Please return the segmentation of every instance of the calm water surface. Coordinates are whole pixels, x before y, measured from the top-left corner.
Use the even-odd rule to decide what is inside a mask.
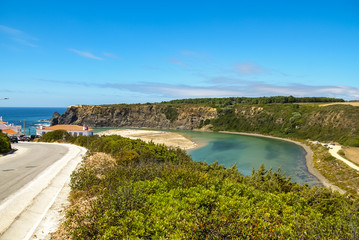
[[[223,133],[193,132],[185,131],[180,132],[197,142],[207,144],[202,147],[188,151],[193,160],[203,162],[212,163],[216,161],[228,168],[235,164],[243,175],[251,175],[253,168],[258,169],[262,163],[265,165],[266,169],[273,168],[274,171],[280,168],[287,176],[291,176],[293,182],[297,182],[303,184],[307,184],[311,186],[316,185],[321,185],[318,179],[308,172],[305,157],[305,152],[303,148],[293,143],[280,140],[260,137]]]
[[[191,139],[195,142],[200,144],[201,147],[187,151],[191,156],[194,161],[213,163],[217,161],[221,164],[228,168],[232,167],[235,163],[241,173],[245,175],[251,175],[253,168],[257,170],[263,162],[267,170],[271,168],[276,171],[279,167],[287,176],[291,176],[292,182],[296,182],[302,184],[307,184],[311,186],[316,185],[322,185],[316,177],[309,173],[306,164],[305,156],[306,152],[302,147],[290,142],[274,139],[252,136],[225,133],[186,131],[166,130],[164,131],[178,132]],[[95,128],[94,133],[98,132],[117,128]],[[147,129],[150,130],[159,130],[157,129]]]

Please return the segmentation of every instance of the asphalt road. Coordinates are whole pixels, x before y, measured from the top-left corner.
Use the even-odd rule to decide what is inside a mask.
[[[0,204],[5,199],[31,181],[43,171],[66,154],[69,150],[65,147],[60,145],[45,145],[33,143],[20,143],[11,144],[13,148],[17,148],[18,150],[15,154],[11,154],[1,157],[0,158]]]

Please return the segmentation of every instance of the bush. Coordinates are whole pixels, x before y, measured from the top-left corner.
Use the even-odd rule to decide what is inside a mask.
[[[70,143],[73,139],[73,138],[67,131],[63,130],[54,130],[56,131],[49,132],[43,135],[40,140],[46,142],[64,141],[69,141]]]
[[[178,119],[178,117],[179,113],[178,113],[177,109],[170,106],[169,106],[165,109],[164,113],[167,119],[171,121],[172,122]]]
[[[10,151],[11,149],[11,143],[9,137],[5,134],[1,132],[0,133],[0,153],[6,153]]]
[[[236,167],[226,169],[217,163],[209,165],[204,163],[191,161],[190,157],[183,151],[178,149],[169,149],[161,145],[114,136],[104,136],[85,139],[81,136],[74,141],[82,145],[89,144],[90,150],[107,152],[116,158],[112,161],[97,161],[98,165],[94,165],[95,161],[85,160],[84,164],[72,175],[71,183],[72,191],[72,205],[68,212],[66,224],[66,229],[73,239],[320,239],[354,239],[359,231],[359,205],[357,200],[335,193],[328,189],[320,187],[310,187],[293,183],[279,171],[265,170],[263,165],[250,176],[242,176]]]

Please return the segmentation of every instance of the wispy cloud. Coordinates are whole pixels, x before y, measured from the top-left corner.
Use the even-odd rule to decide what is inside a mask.
[[[107,52],[104,52],[103,55],[107,57],[112,58],[118,59],[119,57],[115,54]]]
[[[0,25],[0,32],[2,32],[9,35],[18,35],[23,34],[23,32],[19,30],[12,28],[2,25]]]
[[[69,49],[69,51],[73,52],[80,56],[93,59],[100,60],[104,60],[103,58],[96,56],[90,52],[77,50],[78,49]]]
[[[251,62],[247,62],[243,63],[239,63],[234,65],[235,71],[238,71],[239,73],[239,74],[243,75],[260,74],[269,72],[268,70],[262,67],[255,63]]]
[[[347,99],[359,99],[359,88],[348,86],[329,86],[317,86],[301,84],[291,84],[285,85],[269,84],[262,82],[243,81],[239,80],[236,82],[232,81],[226,82],[229,84],[212,84],[205,86],[195,86],[179,84],[150,83],[146,82],[134,84],[112,83],[104,83],[100,84],[81,82],[59,81],[40,79],[43,81],[60,84],[71,85],[80,85],[86,87],[105,88],[122,90],[126,90],[139,93],[159,96],[169,98],[185,98],[208,97],[218,97],[241,96],[253,97],[266,96],[291,95],[301,97],[318,96],[335,97]]]
[[[173,97],[180,98],[197,97],[220,96],[231,96],[239,94],[239,92],[227,89],[220,89],[209,87],[203,87],[184,85],[175,85],[159,83],[150,83],[128,84],[114,84],[107,83],[98,87],[112,88],[119,89],[124,89],[132,91],[137,92],[160,95],[164,97]]]
[[[186,66],[187,65],[183,62],[177,59],[169,59],[168,62],[169,62],[176,65]]]
[[[5,35],[10,39],[22,45],[32,47],[37,47],[37,45],[32,42],[37,40],[37,39],[27,34],[20,30],[12,28],[9,27],[4,25],[0,25],[0,33],[4,34]]]

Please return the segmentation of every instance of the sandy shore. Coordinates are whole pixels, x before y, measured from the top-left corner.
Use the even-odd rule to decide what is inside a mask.
[[[334,185],[330,183],[330,181],[325,178],[314,166],[313,157],[313,153],[310,147],[305,144],[289,139],[271,136],[253,133],[234,132],[222,131],[220,132],[226,133],[243,135],[254,136],[263,137],[291,142],[300,146],[306,151],[306,157],[305,155],[306,160],[306,164],[309,172],[313,175],[326,187],[339,192],[344,195],[345,191]]]
[[[186,150],[195,148],[199,146],[198,144],[185,137],[179,133],[172,132],[158,131],[152,130],[130,129],[116,129],[112,130],[109,130],[97,133],[97,135],[101,136],[106,135],[118,135],[132,139],[140,139],[146,142],[150,142],[151,141],[157,144],[163,144],[169,147],[177,147]]]
[[[323,107],[325,106],[336,105],[346,105],[359,106],[359,102],[338,102],[334,103],[330,103],[318,105]]]

